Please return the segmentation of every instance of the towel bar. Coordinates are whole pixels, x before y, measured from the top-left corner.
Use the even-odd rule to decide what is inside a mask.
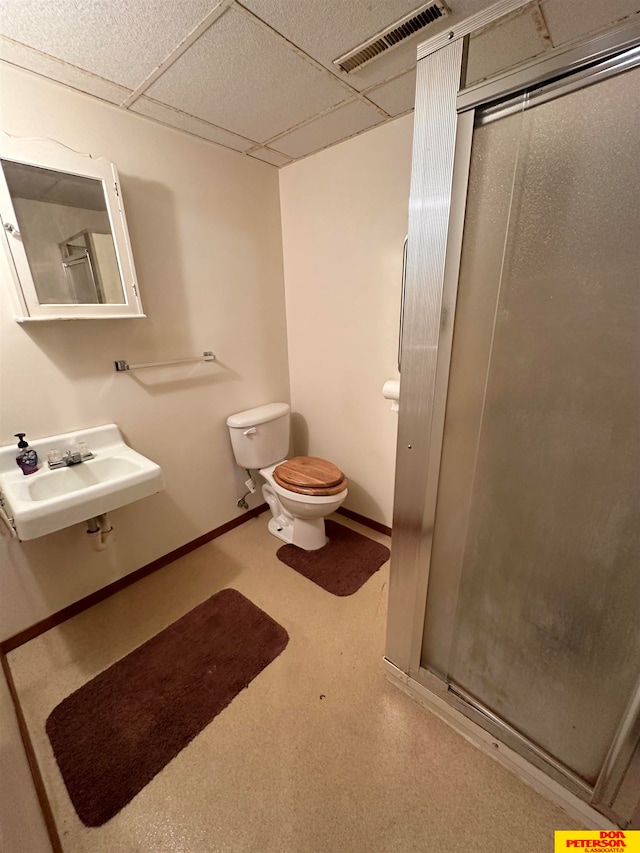
[[[135,364],[130,364],[125,360],[116,360],[114,363],[116,372],[126,371],[147,368],[173,365],[180,364],[193,363],[203,361],[215,361],[216,357],[212,351],[205,351],[201,356],[195,357],[191,357],[154,362]]]

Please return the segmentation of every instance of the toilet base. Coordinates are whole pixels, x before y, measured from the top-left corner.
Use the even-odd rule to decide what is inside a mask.
[[[301,513],[305,510],[313,517],[294,516],[280,500],[269,480],[271,469],[263,469],[259,472],[267,479],[262,488],[263,496],[271,511],[273,517],[269,520],[268,527],[270,533],[283,541],[309,551],[321,549],[328,542],[324,523],[325,515],[329,514],[339,507],[346,496],[346,490],[335,499],[324,498],[325,503],[320,507],[322,514],[318,513],[318,507],[301,506],[297,501],[295,505]]]
[[[268,529],[271,534],[284,541],[306,550],[317,550],[323,547],[328,541],[325,533],[324,518],[308,520],[302,519],[290,520],[281,515],[277,518],[272,517],[268,524]]]

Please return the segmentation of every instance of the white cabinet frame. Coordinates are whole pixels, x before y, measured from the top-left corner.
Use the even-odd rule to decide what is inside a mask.
[[[1,238],[15,285],[17,322],[80,319],[112,319],[144,317],[116,166],[104,158],[96,158],[82,154],[50,140],[16,138],[5,134],[0,134],[0,159],[101,181],[124,294],[124,302],[116,304],[40,304],[26,252],[19,232],[18,221],[4,173],[0,168],[0,226]]]

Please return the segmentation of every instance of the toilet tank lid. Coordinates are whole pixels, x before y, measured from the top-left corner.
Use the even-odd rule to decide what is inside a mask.
[[[268,404],[231,415],[227,419],[227,426],[234,428],[246,428],[271,421],[290,413],[290,404],[278,402]]]

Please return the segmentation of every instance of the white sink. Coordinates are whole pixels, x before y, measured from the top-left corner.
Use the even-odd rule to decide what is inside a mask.
[[[87,520],[158,492],[164,488],[161,467],[125,444],[117,424],[103,426],[30,441],[29,446],[38,452],[40,469],[36,473],[24,475],[14,460],[19,450],[13,445],[0,447],[0,492],[6,514],[11,517],[19,539],[30,540]],[[96,457],[71,466],[50,470],[47,463],[47,452],[52,449],[67,450],[79,442],[85,442]]]

